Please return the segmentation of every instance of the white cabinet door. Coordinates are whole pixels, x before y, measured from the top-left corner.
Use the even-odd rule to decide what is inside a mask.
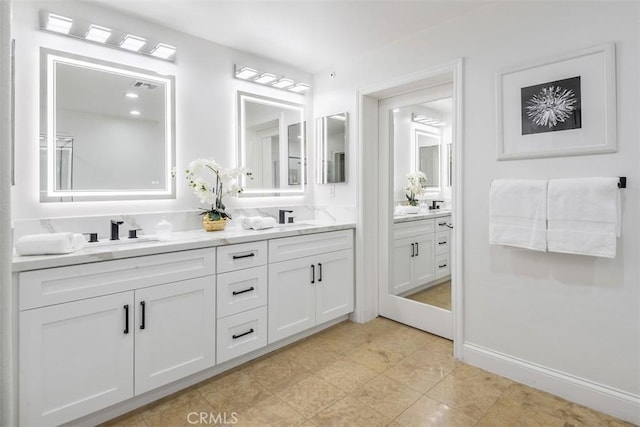
[[[393,270],[393,280],[390,284],[389,294],[394,295],[398,295],[414,286],[413,271],[413,258],[415,255],[415,240],[412,236],[411,238],[404,238],[394,239],[393,244],[393,262],[392,266]]]
[[[421,285],[429,282],[435,280],[435,269],[434,265],[435,261],[434,238],[433,234],[415,236],[414,242],[415,248],[414,257],[412,258],[413,266],[413,279],[415,285]]]
[[[315,257],[308,257],[269,264],[269,278],[268,341],[272,343],[315,326],[315,282],[313,273],[315,268]]]
[[[135,394],[137,395],[210,367],[215,364],[215,276],[206,276],[198,278],[180,281],[164,285],[135,290],[135,302],[136,322],[134,326],[135,332]]]
[[[114,294],[20,312],[20,410],[19,417],[21,426],[59,425],[129,398],[133,396],[133,291]],[[128,308],[129,323],[125,323]]]
[[[344,250],[320,255],[316,257],[316,278],[315,282],[316,298],[316,324],[320,324],[338,317],[349,313],[353,311],[354,301],[354,277],[353,254],[353,250]]]

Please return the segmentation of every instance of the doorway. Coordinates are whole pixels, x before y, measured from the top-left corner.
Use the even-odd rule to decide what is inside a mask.
[[[359,220],[361,227],[361,265],[377,265],[374,270],[364,268],[357,296],[378,306],[375,313],[429,332],[454,340],[454,355],[462,355],[462,276],[461,262],[462,224],[461,169],[461,161],[462,59],[452,63],[390,81],[359,92],[361,127],[360,132],[361,174]],[[404,289],[393,277],[394,271],[404,273],[411,269],[411,264],[394,269],[395,260],[403,250],[409,258],[420,256],[435,264],[436,256],[434,246],[435,230],[417,233],[432,235],[413,239],[414,232],[408,231],[409,239],[402,250],[393,247],[400,241],[393,231],[396,225],[395,208],[404,198],[400,181],[406,179],[396,167],[394,132],[398,126],[394,121],[394,116],[406,108],[405,117],[411,117],[411,108],[418,105],[423,111],[436,110],[436,105],[428,104],[449,98],[451,127],[449,136],[433,131],[434,125],[414,133],[412,145],[402,154],[410,170],[419,170],[423,164],[439,168],[430,171],[430,181],[424,186],[425,194],[418,198],[423,205],[417,209],[425,210],[427,201],[447,199],[451,206],[450,216],[446,211],[440,211],[449,226],[455,225],[449,236],[451,251],[447,275],[440,275],[422,262],[414,266],[413,283],[406,283]],[[375,314],[367,311],[368,303],[355,316],[365,320]],[[424,296],[419,293],[432,288],[432,296]],[[376,284],[375,289],[366,288],[365,283]],[[433,302],[425,304],[424,300]]]

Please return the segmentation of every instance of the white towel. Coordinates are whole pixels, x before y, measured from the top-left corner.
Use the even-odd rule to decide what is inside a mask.
[[[493,180],[491,184],[490,197],[490,219],[489,243],[493,245],[504,245],[518,247],[545,252],[547,243],[546,228],[547,194],[547,180]]]
[[[252,228],[255,230],[260,230],[274,227],[277,223],[276,219],[271,217],[255,217],[252,221]]]
[[[252,223],[254,219],[259,218],[258,216],[252,216],[250,217],[243,217],[241,220],[241,225],[243,229],[247,230],[252,228]]]
[[[84,247],[85,239],[81,234],[77,234],[65,232],[66,233],[52,233],[29,235],[19,238],[15,245],[15,248],[18,255],[39,255],[62,254],[69,253]]]
[[[556,252],[615,258],[616,252],[616,239],[620,234],[621,217],[620,198],[620,191],[618,187],[619,178],[582,178],[573,179],[550,180],[548,191],[548,243],[549,251]]]

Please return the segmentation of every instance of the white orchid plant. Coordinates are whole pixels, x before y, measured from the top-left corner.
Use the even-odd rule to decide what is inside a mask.
[[[189,185],[202,204],[210,205],[210,208],[199,208],[203,211],[200,215],[208,215],[211,220],[231,219],[231,215],[227,212],[223,201],[223,197],[229,195],[236,196],[244,190],[240,184],[240,176],[245,175],[251,179],[251,171],[245,168],[234,168],[228,169],[221,166],[212,159],[204,159],[200,158],[190,162],[186,170],[186,178]]]
[[[407,184],[405,188],[405,192],[409,205],[413,206],[417,206],[418,204],[417,196],[424,194],[425,191],[424,188],[428,181],[426,176],[423,172],[419,171],[415,171],[407,174]]]

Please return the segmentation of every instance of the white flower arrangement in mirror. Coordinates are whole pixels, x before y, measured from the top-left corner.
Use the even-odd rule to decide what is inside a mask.
[[[423,195],[425,191],[424,188],[428,181],[426,176],[423,172],[419,171],[415,171],[407,174],[407,184],[405,188],[405,194],[409,205],[413,206],[417,206],[418,204],[417,196]]]
[[[226,219],[231,219],[231,215],[226,211],[226,208],[222,200],[226,195],[236,196],[244,190],[240,185],[240,176],[245,175],[251,179],[251,170],[244,168],[224,168],[212,159],[201,159],[191,161],[186,170],[186,178],[189,185],[202,204],[210,205],[210,208],[199,208],[204,211],[200,215],[207,215],[211,221],[216,221]]]

